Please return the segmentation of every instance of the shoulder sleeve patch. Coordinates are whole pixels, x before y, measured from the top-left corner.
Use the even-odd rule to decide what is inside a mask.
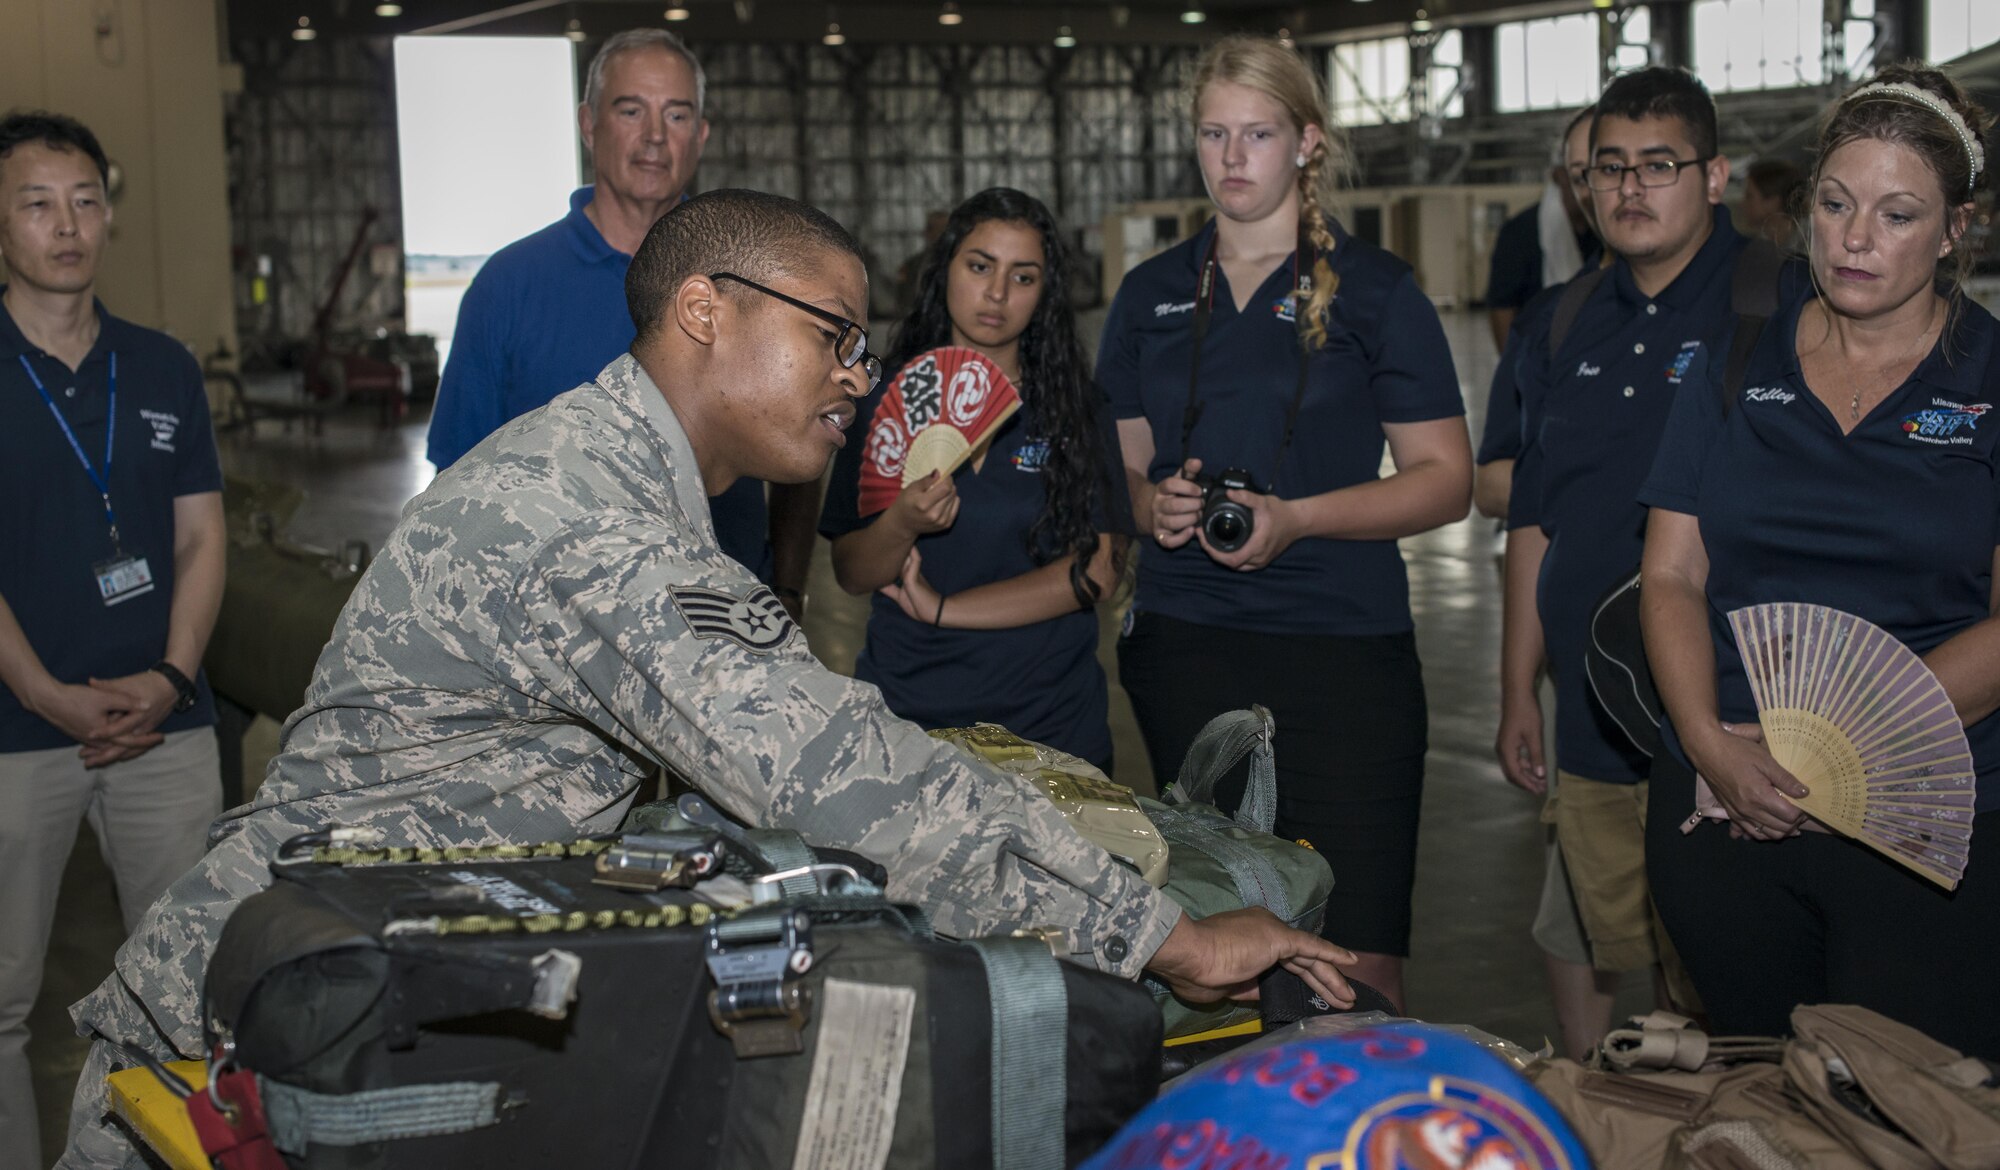
[[[769,653],[787,644],[799,628],[770,589],[759,585],[745,598],[718,590],[689,586],[670,589],[670,595],[676,609],[693,634],[702,639],[727,639],[755,653]]]

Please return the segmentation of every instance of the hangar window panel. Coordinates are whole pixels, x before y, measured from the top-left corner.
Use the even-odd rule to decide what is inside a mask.
[[[1410,48],[1407,38],[1391,38],[1336,45],[1329,64],[1331,77],[1335,120],[1344,126],[1359,126],[1408,121],[1411,116],[1409,95],[1410,81]]]
[[[1602,81],[1596,16],[1589,14],[1574,15],[1498,25],[1495,31],[1496,108],[1503,113],[1575,107],[1594,101],[1601,90]]]
[[[1825,81],[1824,55],[1825,41],[1820,0],[1698,0],[1691,7],[1695,69],[1710,90],[1717,93],[1817,85]]]
[[[1463,37],[1459,30],[1451,29],[1439,35],[1431,50],[1430,65],[1426,73],[1427,111],[1435,115],[1448,118],[1462,117],[1464,113],[1463,91],[1458,88],[1464,73]]]
[[[2000,7],[1987,0],[1929,0],[1926,17],[1927,35],[1927,58],[1934,62],[1944,62],[2000,41]]]

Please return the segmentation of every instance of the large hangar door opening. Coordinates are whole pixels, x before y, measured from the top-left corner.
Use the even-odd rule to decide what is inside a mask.
[[[400,168],[406,260],[406,314],[409,330],[437,336],[440,361],[446,360],[462,294],[487,257],[506,244],[563,217],[580,176],[575,114],[577,99],[573,44],[567,38],[397,37],[394,43]]]

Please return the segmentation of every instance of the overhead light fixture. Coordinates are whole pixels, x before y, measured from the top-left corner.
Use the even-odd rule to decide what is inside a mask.
[[[573,42],[580,43],[587,38],[580,19],[573,17],[568,20],[565,30],[564,35]]]
[[[1192,25],[1204,23],[1206,19],[1206,13],[1197,1],[1196,3],[1190,3],[1188,7],[1181,12],[1179,18],[1182,23]]]
[[[1412,31],[1416,33],[1425,33],[1432,29],[1432,23],[1424,9],[1418,9],[1410,26]]]
[[[1291,48],[1295,47],[1289,28],[1280,28],[1277,33],[1277,39],[1281,45],[1287,48]]]
[[[391,18],[401,16],[403,12],[403,6],[390,0],[376,4],[373,11],[378,17]]]
[[[1128,5],[1122,4],[1115,4],[1111,6],[1110,13],[1114,27],[1120,29],[1124,29],[1130,21],[1130,9]]]
[[[317,31],[311,27],[310,17],[300,16],[297,22],[297,27],[291,30],[291,38],[300,42],[313,41],[317,36]]]
[[[943,4],[937,16],[937,22],[943,26],[956,26],[961,24],[964,18],[957,3],[947,0]]]
[[[838,23],[829,22],[826,33],[821,38],[821,44],[831,47],[836,47],[842,45],[846,42],[846,37],[841,31]]]
[[[664,12],[664,19],[670,22],[682,22],[691,18],[691,12],[685,5],[676,3],[670,6]]]
[[[1077,43],[1069,25],[1062,25],[1053,40],[1055,47],[1068,49],[1074,48]]]

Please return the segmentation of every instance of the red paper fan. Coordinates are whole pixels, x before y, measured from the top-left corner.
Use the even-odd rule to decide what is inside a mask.
[[[989,358],[967,347],[943,347],[920,354],[897,374],[880,401],[868,428],[859,485],[858,512],[865,517],[880,512],[894,502],[903,486],[936,471],[950,476],[1018,410],[1021,404],[1017,389]]]

